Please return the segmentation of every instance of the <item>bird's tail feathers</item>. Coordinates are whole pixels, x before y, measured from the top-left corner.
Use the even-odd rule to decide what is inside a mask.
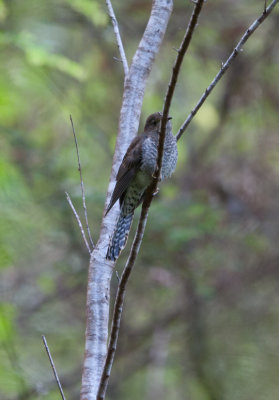
[[[124,247],[125,247],[130,229],[132,223],[134,212],[124,215],[121,212],[113,235],[109,246],[108,249],[106,257],[108,260],[112,260],[115,261],[119,256]]]

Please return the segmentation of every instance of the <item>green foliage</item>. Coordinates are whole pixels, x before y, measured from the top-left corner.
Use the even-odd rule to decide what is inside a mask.
[[[0,303],[0,369],[1,373],[0,378],[0,393],[5,396],[15,393],[20,393],[25,386],[25,381],[21,369],[17,363],[15,347],[15,343],[18,339],[16,335],[15,321],[16,311],[15,307],[11,304],[7,303]],[[10,367],[12,365],[12,370]]]
[[[83,81],[88,77],[85,70],[82,66],[66,57],[60,54],[52,54],[44,48],[36,44],[34,36],[29,32],[23,31],[15,35],[13,35],[2,33],[0,39],[2,43],[14,45],[23,51],[25,56],[26,61],[32,66],[41,67],[47,67],[55,69],[74,78],[78,80]]]
[[[15,311],[15,309],[13,305],[8,303],[1,303],[0,306],[0,342],[5,344],[7,346],[11,342],[13,342],[14,338],[14,327],[13,323]]]
[[[79,12],[85,16],[92,22],[97,26],[101,27],[106,25],[108,21],[108,16],[97,1],[87,0],[65,0],[75,11]]]
[[[0,184],[1,188],[0,197],[1,218],[0,231],[0,241],[2,250],[0,254],[0,268],[7,267],[17,262],[23,254],[27,255],[38,244],[39,236],[47,227],[47,221],[42,218],[39,208],[33,203],[31,194],[22,175],[16,166],[4,158],[0,160]],[[34,222],[36,219],[36,225]]]

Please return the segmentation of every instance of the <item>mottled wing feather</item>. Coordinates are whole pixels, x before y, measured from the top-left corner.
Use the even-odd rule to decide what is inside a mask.
[[[144,135],[142,135],[134,138],[127,150],[127,151],[123,159],[121,164],[116,178],[118,182],[127,171],[134,168],[139,167],[141,159],[142,139],[143,141]]]
[[[131,143],[124,157],[119,169],[116,179],[116,184],[112,195],[111,200],[107,209],[106,214],[108,213],[118,199],[123,200],[123,194],[127,189],[130,183],[136,174],[141,162],[141,147],[142,149],[141,143],[145,135],[141,135],[136,137]]]

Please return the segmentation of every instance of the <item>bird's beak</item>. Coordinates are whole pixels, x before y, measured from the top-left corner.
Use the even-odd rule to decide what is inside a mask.
[[[170,120],[173,118],[171,117],[166,118],[169,120]]]

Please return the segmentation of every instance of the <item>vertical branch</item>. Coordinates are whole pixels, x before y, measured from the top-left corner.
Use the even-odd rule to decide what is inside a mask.
[[[52,358],[51,355],[46,339],[44,335],[43,334],[42,338],[47,354],[53,371],[55,379],[57,383],[62,399],[62,400],[66,400],[66,399],[63,392],[62,386],[59,379],[54,363]]]
[[[82,176],[81,165],[80,161],[79,152],[76,134],[75,135],[75,130],[71,114],[70,116],[70,119],[72,127],[73,134],[75,142],[76,149],[78,162],[78,168],[80,176],[80,183],[81,187],[82,199],[84,211],[85,221],[89,239],[92,249],[94,249],[94,244],[92,239],[88,221],[87,212],[86,201],[85,196],[85,192],[83,180]]]
[[[122,41],[119,29],[118,24],[112,5],[110,0],[106,0],[106,2],[108,10],[109,15],[111,19],[114,30],[115,35],[121,59],[123,65],[125,80],[128,75],[129,71],[128,63],[126,57],[125,52]]]

